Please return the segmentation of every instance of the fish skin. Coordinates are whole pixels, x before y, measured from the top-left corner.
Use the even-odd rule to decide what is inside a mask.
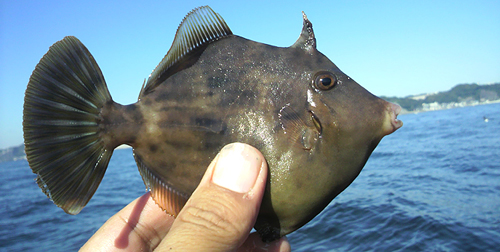
[[[304,27],[298,40],[290,47],[284,48],[267,45],[230,34],[197,49],[176,66],[175,73],[170,74],[153,87],[147,85],[141,92],[137,103],[124,106],[116,103],[109,99],[101,108],[98,121],[99,129],[98,134],[107,151],[124,143],[133,147],[133,152],[142,175],[156,202],[169,213],[175,215],[197,186],[210,162],[224,145],[234,142],[248,143],[261,151],[268,162],[269,172],[265,193],[255,228],[265,241],[271,241],[298,229],[319,213],[356,178],[374,149],[382,138],[398,129],[403,124],[396,118],[399,107],[374,96],[341,71],[324,55],[317,51],[312,25],[304,14]],[[317,87],[317,76],[323,74],[332,77],[336,83],[329,91]],[[154,189],[150,178],[158,178],[162,184],[162,189]]]
[[[279,48],[253,42],[237,36],[231,36],[209,46],[193,66],[174,75],[157,87],[154,93],[143,96],[136,105],[144,117],[144,122],[135,142],[131,144],[136,155],[163,180],[172,181],[170,186],[184,195],[190,195],[196,187],[209,163],[223,146],[232,142],[243,142],[253,145],[263,153],[270,167],[268,186],[256,226],[257,230],[279,229],[279,236],[287,234],[306,223],[316,215],[357,176],[371,152],[381,138],[382,133],[377,137],[364,135],[360,132],[374,133],[370,128],[382,128],[381,124],[366,129],[352,122],[366,121],[366,117],[384,118],[385,102],[373,96],[341,72],[338,68],[319,52],[311,54],[299,48]],[[279,116],[280,110],[286,106],[294,109],[305,124],[299,127],[315,130],[311,121],[307,120],[309,111],[318,116],[323,126],[322,137],[315,142],[311,149],[307,150],[299,142],[291,143],[280,123]],[[312,90],[310,82],[313,75],[319,71],[327,71],[335,73],[341,83],[333,93],[313,93],[314,107],[307,100],[308,90]],[[277,237],[277,230],[273,230],[270,236]],[[352,140],[354,134],[359,136],[357,141]],[[353,178],[345,182],[344,177]]]

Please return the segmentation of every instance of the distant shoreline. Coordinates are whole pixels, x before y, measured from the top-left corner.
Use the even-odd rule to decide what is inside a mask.
[[[496,103],[500,103],[500,99],[496,100],[490,101],[489,100],[485,101],[471,101],[455,103],[456,102],[448,103],[436,103],[438,102],[430,103],[426,104],[426,103],[422,104],[423,108],[422,109],[412,110],[407,110],[403,108],[400,114],[400,115],[407,114],[416,114],[426,112],[443,110],[457,108],[473,106],[492,104]]]
[[[492,103],[498,103],[500,99],[500,83],[486,84],[481,85],[473,83],[474,84],[459,84],[447,91],[423,94],[407,96],[405,97],[391,97],[381,96],[381,98],[391,102],[399,104],[404,109],[403,113],[417,113],[431,111],[478,105]]]

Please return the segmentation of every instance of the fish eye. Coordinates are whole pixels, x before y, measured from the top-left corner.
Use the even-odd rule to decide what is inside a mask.
[[[329,90],[333,88],[337,83],[337,79],[335,75],[329,72],[323,71],[317,73],[316,74],[313,80],[313,84],[314,88],[321,90]]]

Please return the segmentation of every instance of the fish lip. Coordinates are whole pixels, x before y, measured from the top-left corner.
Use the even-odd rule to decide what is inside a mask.
[[[390,104],[387,107],[388,113],[390,118],[389,118],[391,125],[390,129],[386,132],[386,135],[388,135],[394,132],[403,126],[403,122],[399,119],[397,117],[401,111],[402,109],[400,105],[391,102],[387,102]]]

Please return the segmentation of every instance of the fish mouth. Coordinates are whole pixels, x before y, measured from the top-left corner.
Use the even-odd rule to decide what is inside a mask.
[[[402,109],[400,105],[390,102],[388,102],[387,108],[386,121],[387,123],[384,124],[384,135],[388,135],[394,132],[403,126],[403,122],[397,118]]]

